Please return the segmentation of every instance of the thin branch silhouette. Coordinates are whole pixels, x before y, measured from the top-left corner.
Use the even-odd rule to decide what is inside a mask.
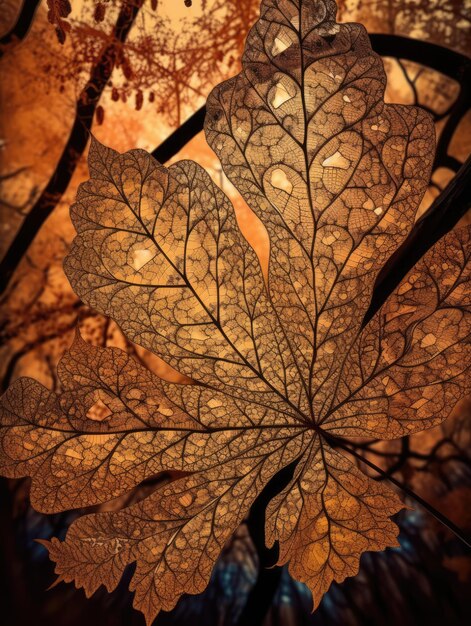
[[[450,530],[457,538],[469,548],[471,548],[471,538],[466,535],[464,530],[460,528],[455,524],[446,516],[424,499],[412,489],[402,482],[398,480],[392,475],[379,467],[374,463],[359,453],[353,445],[348,445],[340,439],[333,438],[329,441],[334,447],[338,447],[351,454],[357,459],[379,474],[383,478],[392,484],[417,503],[425,510],[434,517],[444,526]]]
[[[377,277],[370,306],[364,317],[363,326],[368,323],[400,281],[415,264],[435,243],[455,226],[471,207],[471,198],[469,191],[471,184],[471,156],[469,156],[465,163],[444,190],[435,200],[423,216],[418,220],[402,245],[394,252]]]
[[[19,43],[24,40],[29,32],[41,0],[23,0],[23,3],[20,12],[16,21],[12,28],[0,38],[0,58],[4,55],[6,47]]]
[[[78,98],[74,123],[64,149],[51,178],[20,227],[0,264],[0,294],[5,291],[14,272],[43,224],[60,201],[70,182],[80,159],[87,145],[94,115],[96,108],[117,61],[120,47],[125,41],[145,0],[129,0],[121,7],[113,32],[113,40],[106,48],[97,63],[92,69],[89,80]]]

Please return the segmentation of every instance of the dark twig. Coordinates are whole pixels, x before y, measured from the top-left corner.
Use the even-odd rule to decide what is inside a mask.
[[[428,250],[442,237],[454,227],[471,206],[471,155],[446,188],[435,200],[424,215],[417,221],[409,235],[404,242],[390,258],[379,274],[374,289],[370,306],[364,318],[363,325],[367,324],[406,274]]]
[[[408,60],[433,69],[457,81],[460,86],[460,92],[449,112],[447,120],[438,141],[433,169],[440,167],[447,167],[456,173],[461,165],[459,161],[448,155],[448,149],[456,129],[466,113],[471,107],[471,59],[463,54],[445,47],[429,42],[391,34],[369,34],[373,49],[382,56],[393,57],[403,60]],[[415,97],[417,97],[414,84]],[[405,71],[401,63],[401,68]]]
[[[373,49],[379,56],[397,58],[411,61],[433,69],[457,81],[462,85],[471,72],[471,59],[461,53],[437,44],[394,34],[373,33],[369,35]]]
[[[260,626],[269,608],[280,582],[282,567],[272,567],[278,559],[278,546],[276,545],[269,549],[265,545],[265,511],[270,500],[286,487],[292,478],[299,459],[297,459],[277,473],[266,485],[252,506],[247,521],[247,526],[258,555],[258,565],[259,573],[255,584],[250,592],[246,603],[237,622],[237,626]]]
[[[161,163],[165,163],[175,155],[192,139],[200,132],[202,131],[206,112],[206,107],[204,106],[199,109],[187,120],[180,126],[161,144],[152,152],[152,156]]]
[[[74,329],[77,325],[77,316],[74,316],[72,320],[66,324],[60,325],[52,331],[43,335],[38,339],[26,343],[22,348],[15,351],[7,364],[4,375],[0,384],[0,394],[4,393],[7,389],[11,382],[16,368],[21,359],[35,349],[42,345],[59,337],[63,337],[65,333]],[[70,312],[78,311],[82,305],[81,301],[76,301],[70,308]],[[82,314],[82,318],[92,317],[93,313],[88,312]]]
[[[17,20],[13,27],[4,35],[0,38],[0,58],[3,56],[5,47],[15,43],[23,41],[27,35],[30,29],[37,9],[40,3],[40,0],[24,0]]]
[[[460,86],[460,92],[450,111],[447,119],[438,139],[434,164],[434,169],[441,167],[446,167],[457,173],[460,164],[458,160],[447,153],[452,139],[463,117],[471,107],[471,71],[468,71],[463,83]]]
[[[464,531],[454,524],[451,520],[422,498],[413,490],[405,484],[395,478],[359,453],[350,443],[336,438],[326,436],[328,443],[334,447],[340,448],[347,452],[376,472],[383,478],[391,483],[416,502],[448,529],[469,548],[471,548],[471,537],[467,536]]]
[[[57,205],[65,192],[87,144],[94,114],[101,95],[106,86],[118,58],[120,48],[126,39],[144,0],[128,0],[121,8],[112,36],[112,41],[106,48],[91,72],[90,78],[84,88],[77,102],[75,120],[69,137],[52,177],[23,222],[0,265],[0,294],[5,291],[13,273],[42,225]]]

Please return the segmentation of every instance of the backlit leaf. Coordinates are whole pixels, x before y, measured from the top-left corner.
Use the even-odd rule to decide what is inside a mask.
[[[203,591],[220,552],[266,484],[284,467],[296,462],[292,480],[268,505],[265,522],[267,546],[279,542],[279,564],[288,563],[292,575],[310,587],[316,607],[332,582],[356,574],[362,553],[397,545],[398,527],[389,518],[404,506],[395,492],[363,474],[341,447],[355,437],[393,439],[438,424],[469,389],[466,374],[469,361],[469,230],[456,230],[433,247],[400,284],[365,328],[362,324],[379,271],[410,230],[429,178],[434,149],[434,129],[428,115],[418,108],[384,103],[385,74],[379,57],[373,53],[363,26],[335,23],[335,4],[329,0],[264,0],[260,18],[249,34],[241,74],[215,88],[208,101],[206,136],[228,176],[266,228],[271,242],[267,277],[256,254],[239,230],[231,202],[199,165],[186,160],[164,168],[142,149],[120,154],[94,140],[89,153],[90,179],[81,186],[70,214],[78,233],[64,266],[75,292],[90,306],[115,320],[129,339],[162,357],[193,384],[163,382],[119,349],[91,347],[78,335],[59,365],[60,392],[54,394],[32,379],[18,379],[1,399],[0,468],[5,476],[32,476],[32,502],[39,511],[52,512],[106,503],[165,471],[173,472],[171,481],[159,484],[150,495],[122,510],[93,513],[73,522],[64,541],[46,542],[60,579],[74,582],[90,595],[102,584],[114,590],[127,564],[137,563],[130,587],[149,624],[160,609],[171,610],[182,594]]]

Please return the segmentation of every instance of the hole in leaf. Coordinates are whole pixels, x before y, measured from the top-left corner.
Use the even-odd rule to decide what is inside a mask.
[[[282,190],[289,194],[292,192],[293,186],[286,174],[285,171],[280,168],[278,168],[272,171],[270,182],[272,186]]]
[[[83,458],[82,455],[73,448],[70,448],[65,451],[65,455],[71,458],[74,458],[80,460]]]
[[[274,108],[278,108],[287,101],[293,97],[288,91],[284,85],[280,81],[275,87],[274,93],[271,99],[271,103]]]
[[[276,56],[280,54],[290,47],[293,43],[286,37],[281,34],[276,37],[273,44],[272,49],[272,56]]]
[[[424,336],[421,342],[421,347],[428,347],[436,344],[437,338],[433,333],[428,333],[428,334]]]
[[[138,249],[133,252],[133,256],[132,265],[134,269],[139,270],[153,258],[154,254],[151,250],[147,249]]]
[[[169,417],[173,415],[174,413],[174,412],[171,408],[163,406],[162,405],[159,409],[159,412],[163,415]]]
[[[332,167],[342,169],[348,169],[350,166],[350,161],[343,156],[338,150],[335,153],[325,159],[322,163],[322,167]]]
[[[91,406],[87,412],[86,416],[90,419],[97,421],[102,421],[108,418],[112,413],[108,406],[100,399]]]
[[[331,43],[335,40],[336,34],[328,34],[330,35],[326,35],[322,36],[325,41],[329,43]]]
[[[191,505],[194,499],[194,497],[189,493],[184,493],[179,499],[181,505],[187,507]]]

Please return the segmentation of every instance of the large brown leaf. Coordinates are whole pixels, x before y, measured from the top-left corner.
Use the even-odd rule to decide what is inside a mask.
[[[78,233],[64,267],[77,294],[92,307],[116,320],[129,339],[160,355],[194,384],[162,382],[120,350],[89,346],[78,335],[59,367],[61,394],[52,393],[31,379],[18,379],[1,399],[0,468],[8,476],[32,476],[32,501],[37,510],[50,512],[108,502],[163,471],[179,472],[181,477],[158,487],[150,496],[120,511],[89,514],[73,523],[65,540],[47,543],[59,577],[93,592],[102,584],[113,590],[128,563],[138,562],[132,581],[136,605],[150,623],[160,609],[171,609],[183,593],[197,593],[205,587],[220,551],[269,480],[285,467],[297,460],[292,481],[269,504],[266,517],[267,544],[280,543],[279,564],[288,563],[292,575],[310,586],[316,606],[332,582],[356,574],[362,552],[397,545],[397,528],[390,517],[404,506],[395,492],[365,476],[342,450],[352,437],[396,438],[440,423],[467,389],[466,369],[469,363],[469,231],[459,229],[437,244],[414,268],[363,330],[362,323],[378,272],[409,231],[429,177],[434,145],[433,125],[419,108],[384,104],[385,73],[361,25],[335,23],[333,1],[266,0],[248,41],[241,74],[216,88],[209,99],[206,133],[226,172],[267,229],[271,241],[268,275],[265,280],[256,254],[239,231],[231,203],[200,166],[187,160],[165,168],[140,149],[120,154],[94,141],[89,154],[90,180],[81,186],[71,214]]]

